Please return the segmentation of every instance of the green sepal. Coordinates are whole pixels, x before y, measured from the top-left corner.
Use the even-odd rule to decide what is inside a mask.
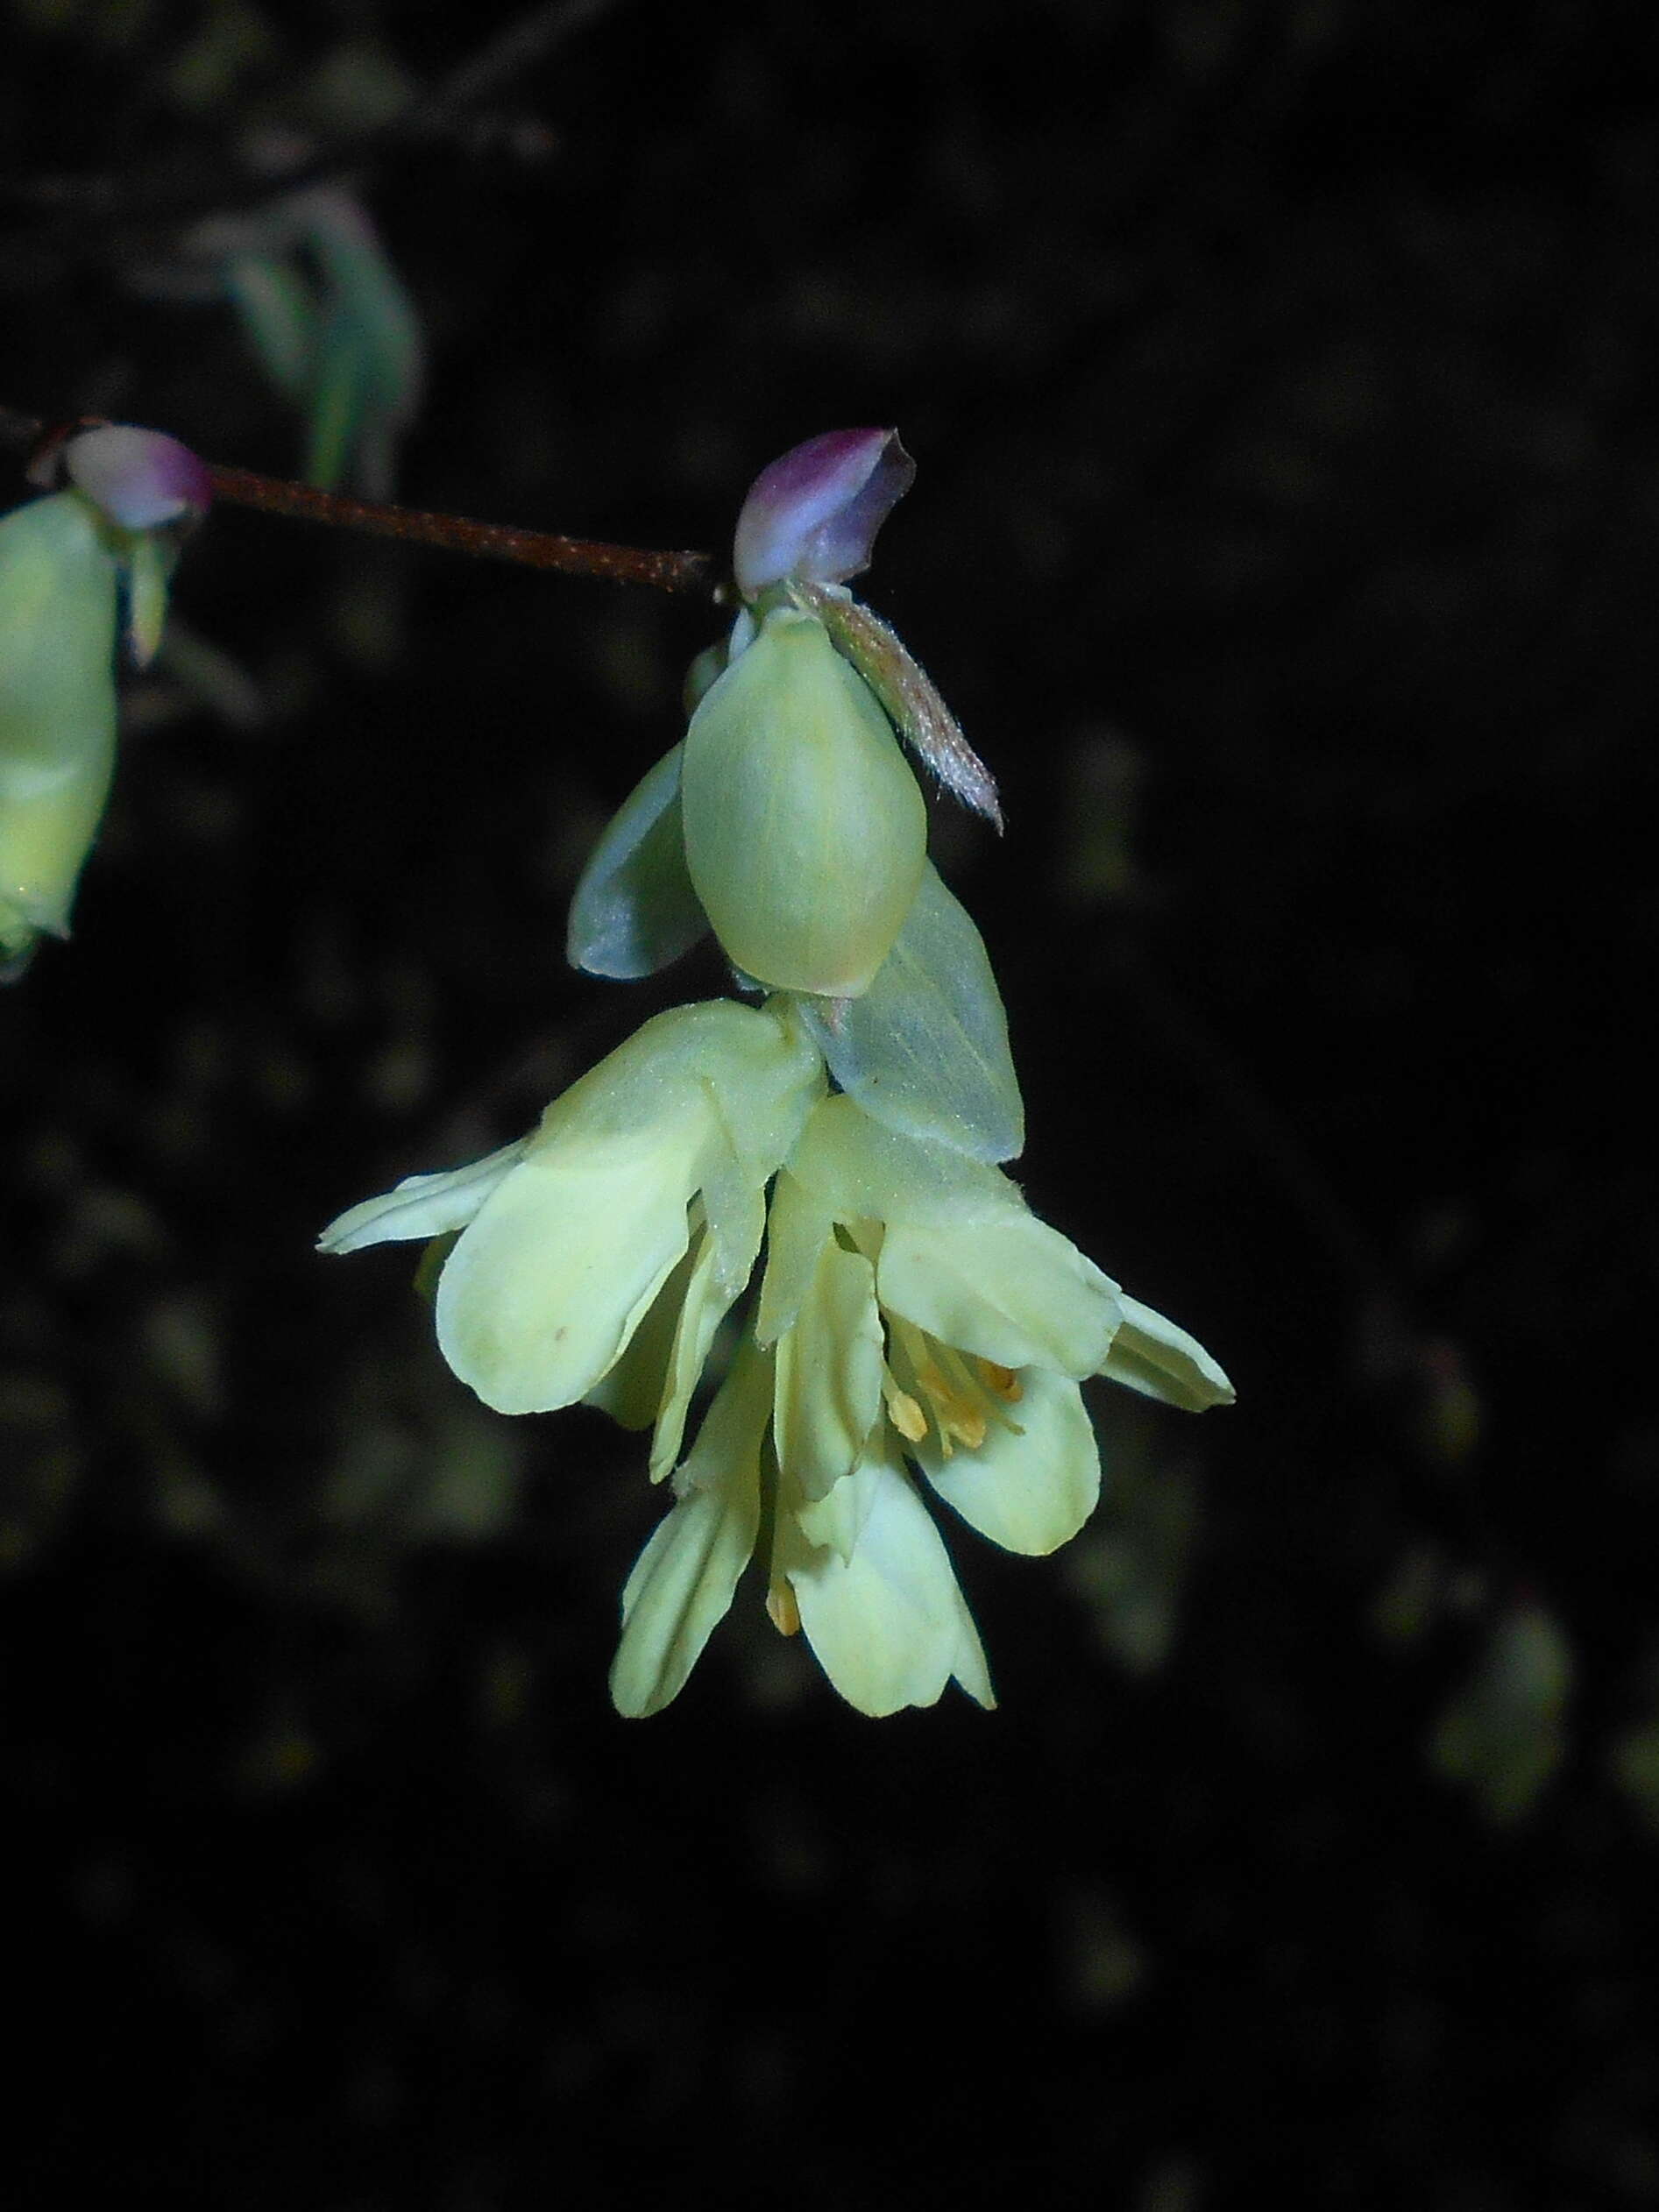
[[[687,872],[681,823],[680,782],[683,745],[677,745],[650,769],[613,818],[590,856],[572,897],[567,932],[567,958],[573,967],[609,979],[633,980],[650,975],[685,953],[710,927]]]
[[[898,939],[866,994],[847,1003],[801,998],[802,1017],[837,1082],[871,1117],[907,1136],[941,1142],[977,1159],[996,1162],[1017,1157],[1024,1142],[1023,1102],[1009,1047],[1005,1012],[983,943],[972,919],[929,863]]]

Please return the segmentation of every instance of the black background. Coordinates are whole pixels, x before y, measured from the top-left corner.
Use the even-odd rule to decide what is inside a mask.
[[[722,987],[710,956],[627,989],[564,968],[563,904],[604,816],[676,734],[678,673],[714,627],[705,606],[219,512],[186,557],[175,611],[243,671],[260,713],[239,727],[162,668],[131,686],[120,781],[75,926],[0,1003],[4,1219],[0,1297],[0,1754],[18,2022],[7,2200],[287,2207],[1073,2202],[1188,2212],[1228,2204],[1634,2207],[1659,2189],[1650,1914],[1655,1676],[1652,1088],[1638,1070],[1653,997],[1659,116],[1647,10],[1538,4],[618,4],[425,136],[393,133],[357,177],[428,327],[430,386],[401,474],[413,503],[645,544],[723,546],[748,478],[798,439],[840,423],[897,422],[921,468],[864,587],[932,670],[1004,788],[1006,840],[939,808],[934,848],[997,962],[1028,1101],[1032,1202],[1226,1362],[1240,1405],[1197,1422],[1099,1393],[1109,1503],[1070,1556],[1023,1562],[953,1536],[1003,1703],[861,1720],[745,1600],[666,1717],[623,1725],[604,1693],[621,1577],[656,1514],[638,1445],[586,1412],[513,1424],[483,1414],[441,1367],[399,1254],[320,1261],[317,1226],[397,1175],[484,1152],[656,1007]],[[289,8],[282,15],[158,5],[14,10],[0,22],[2,399],[40,415],[108,412],[173,429],[218,461],[289,471],[299,438],[216,304],[160,289],[174,230],[133,219],[135,193],[211,209],[251,124],[280,117],[325,146],[375,119],[371,69],[434,86],[514,19],[504,9]],[[1515,1811],[1430,1755],[1437,1726],[1514,1612],[1554,1621],[1572,1670],[1567,1712],[1514,1724],[1553,1772]]]

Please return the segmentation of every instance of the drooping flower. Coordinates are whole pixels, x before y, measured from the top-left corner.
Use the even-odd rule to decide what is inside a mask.
[[[995,786],[907,649],[843,589],[911,471],[890,434],[857,431],[816,439],[763,472],[743,510],[734,560],[744,608],[687,679],[688,734],[648,773],[603,834],[573,897],[566,946],[572,964],[617,979],[652,974],[712,928],[740,976],[777,993],[760,1014],[723,1002],[661,1017],[549,1110],[538,1132],[465,1170],[412,1180],[341,1218],[323,1240],[334,1251],[389,1237],[456,1236],[436,1284],[439,1344],[454,1371],[501,1412],[546,1410],[584,1398],[653,1436],[652,1478],[672,1477],[673,1504],[627,1577],[611,1692],[622,1714],[656,1712],[675,1698],[755,1559],[769,1615],[783,1634],[802,1633],[838,1692],[871,1716],[935,1703],[954,1678],[982,1706],[994,1703],[984,1654],[925,1491],[1007,1550],[1046,1554],[1077,1533],[1099,1495],[1100,1458],[1080,1385],[1099,1374],[1193,1411],[1231,1400],[1227,1377],[1193,1339],[1116,1285],[1032,1211],[996,1164],[1020,1151],[1024,1120],[1001,998],[978,931],[926,862],[925,808],[896,733],[963,799],[1001,826]],[[763,1284],[690,1452],[681,1452],[698,1379],[766,1237]]]
[[[982,1704],[991,1700],[982,1654],[940,1537],[904,1465],[906,1459],[968,1525],[1010,1551],[1045,1555],[1078,1532],[1099,1494],[1099,1454],[1079,1384],[1098,1373],[1192,1411],[1231,1400],[1226,1375],[1190,1336],[1127,1294],[1031,1211],[1005,1175],[957,1152],[881,1127],[845,1095],[819,1103],[776,1182],[769,1223],[767,1266],[754,1328],[675,1484],[677,1504],[653,1536],[628,1585],[613,1693],[624,1713],[647,1713],[670,1701],[731,1600],[743,1566],[763,1534],[769,1612],[782,1629],[800,1628],[840,1694],[872,1715],[935,1701],[953,1675]]]
[[[211,472],[199,457],[168,436],[126,424],[76,426],[42,443],[25,471],[35,484],[68,486],[0,518],[0,976],[21,971],[40,932],[67,935],[75,887],[106,804],[115,762],[117,702],[115,664],[118,622],[131,661],[145,666],[160,644],[180,538],[211,502]]]
[[[323,1232],[322,1249],[341,1254],[378,1242],[459,1234],[438,1275],[435,1304],[439,1347],[452,1370],[501,1413],[542,1412],[574,1403],[606,1383],[655,1306],[667,1323],[658,1414],[668,1464],[677,1457],[686,1407],[718,1323],[748,1280],[762,1237],[765,1185],[794,1142],[824,1082],[821,1060],[791,1019],[772,1011],[716,1000],[659,1014],[549,1106],[534,1133],[457,1171],[408,1178],[390,1193],[352,1208]],[[672,1278],[672,1300],[658,1303]]]
[[[79,493],[62,492],[0,518],[0,968],[24,961],[40,932],[67,935],[75,887],[103,812],[113,773],[116,731],[115,653],[119,571],[96,512]]]

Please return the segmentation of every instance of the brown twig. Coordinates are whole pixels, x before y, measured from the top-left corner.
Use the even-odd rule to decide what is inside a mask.
[[[683,592],[701,591],[713,595],[716,582],[711,557],[700,551],[645,549],[606,543],[364,500],[231,467],[213,465],[210,471],[218,498],[270,513],[533,567]]]
[[[718,597],[721,582],[710,555],[691,549],[670,550],[618,545],[365,500],[233,467],[209,464],[216,497],[267,513],[526,566],[679,592]],[[40,419],[0,405],[0,445],[28,459],[53,437],[54,427]]]

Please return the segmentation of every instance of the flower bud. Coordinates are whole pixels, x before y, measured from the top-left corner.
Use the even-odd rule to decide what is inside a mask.
[[[925,859],[926,812],[918,786],[872,692],[834,649],[821,622],[789,607],[768,614],[757,637],[711,689],[691,720],[683,752],[682,811],[687,865],[694,889],[729,959],[758,981],[776,989],[839,997],[855,997],[867,989],[897,939],[919,886]]]
[[[743,597],[750,599],[790,576],[821,583],[840,583],[868,568],[874,537],[891,508],[914,479],[915,465],[893,429],[862,429],[827,432],[798,445],[766,467],[752,485],[738,520],[734,552],[734,574]]]
[[[124,424],[105,423],[72,435],[62,446],[61,463],[65,476],[112,522],[125,529],[148,529],[206,512],[212,500],[212,478],[207,464],[188,447],[167,435]]]
[[[0,960],[18,961],[42,930],[66,935],[75,883],[102,815],[113,769],[117,718],[113,665],[117,602],[117,569],[95,510],[77,493],[42,499],[0,520]]]

